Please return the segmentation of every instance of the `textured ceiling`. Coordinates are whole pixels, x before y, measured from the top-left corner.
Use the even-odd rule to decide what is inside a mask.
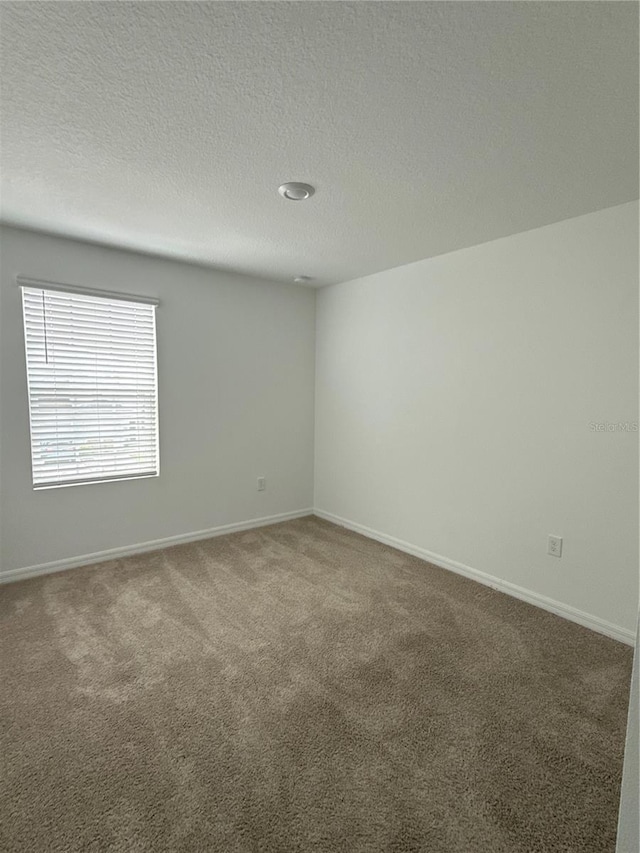
[[[638,9],[636,3],[457,2],[135,3],[3,2],[0,6],[2,44],[1,157],[1,216],[8,223],[277,278],[311,275],[321,284],[348,279],[638,198]],[[318,190],[308,202],[287,202],[277,194],[277,185],[288,180],[311,181]]]

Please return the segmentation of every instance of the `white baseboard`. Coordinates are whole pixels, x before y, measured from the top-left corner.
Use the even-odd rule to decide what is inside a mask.
[[[384,534],[358,523],[353,522],[315,507],[314,514],[318,517],[358,533],[438,566],[469,578],[485,585],[522,600],[600,633],[632,646],[635,646],[635,632],[629,630],[550,598],[522,587],[391,536]]]
[[[115,548],[27,567],[0,572],[0,584],[7,583],[41,575],[53,573],[137,554],[161,549],[166,547],[193,542],[235,532],[244,531],[314,514],[312,508],[299,510],[225,525],[189,533],[176,535],[133,545]]]
[[[634,632],[552,599],[422,548],[317,508],[308,508],[300,510],[224,525],[212,528],[116,548],[31,566],[0,572],[0,585],[32,577],[53,573],[177,545],[215,537],[229,533],[238,532],[307,516],[312,514],[404,552],[493,588],[632,646],[636,643]]]

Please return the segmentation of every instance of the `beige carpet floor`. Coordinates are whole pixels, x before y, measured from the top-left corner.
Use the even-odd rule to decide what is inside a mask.
[[[1,672],[2,774],[0,848],[6,851],[116,851],[124,853],[174,851],[353,853],[421,851],[428,853],[602,853],[613,852],[631,661],[628,647],[497,592],[312,517],[17,583],[1,588]]]

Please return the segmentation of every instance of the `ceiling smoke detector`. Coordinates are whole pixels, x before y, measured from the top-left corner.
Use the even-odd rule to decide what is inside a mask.
[[[278,189],[278,191],[283,198],[294,201],[305,200],[311,197],[315,193],[315,188],[309,184],[297,182],[288,182],[281,185]]]
[[[306,275],[300,275],[302,276],[297,276],[293,279],[295,283],[303,284],[307,284],[313,281],[313,277]]]

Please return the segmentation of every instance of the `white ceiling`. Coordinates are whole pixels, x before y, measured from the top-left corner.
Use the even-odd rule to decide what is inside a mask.
[[[135,3],[2,2],[0,9],[2,28],[1,218],[8,223],[277,278],[311,275],[321,284],[345,280],[638,198],[638,9],[636,3],[457,2]],[[286,202],[277,193],[278,184],[288,180],[309,181],[318,189],[309,202]]]

